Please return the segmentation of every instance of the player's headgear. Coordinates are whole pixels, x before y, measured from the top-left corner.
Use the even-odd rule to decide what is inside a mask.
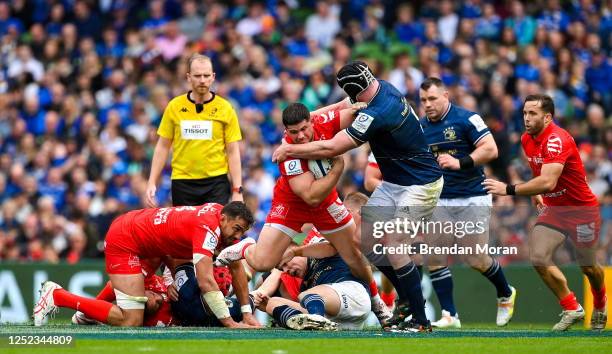
[[[371,70],[365,62],[359,61],[352,61],[341,68],[337,74],[337,80],[338,84],[347,94],[350,98],[352,102],[356,102],[359,94],[366,90],[369,85],[375,80],[375,78]]]

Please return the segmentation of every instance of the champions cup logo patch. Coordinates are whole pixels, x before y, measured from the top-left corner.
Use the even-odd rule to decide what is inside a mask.
[[[203,248],[211,250],[215,250],[218,244],[218,237],[212,230],[205,226],[202,227],[206,230],[205,240],[203,246]]]
[[[288,160],[284,162],[285,171],[287,175],[291,176],[303,174],[304,172],[302,168],[299,160],[295,159],[291,160]]]
[[[367,114],[363,113],[360,113],[354,121],[352,125],[353,128],[362,134],[366,132],[373,121],[374,119],[373,117]]]
[[[186,273],[185,270],[179,270],[181,271],[177,271],[175,275],[175,285],[178,291],[180,291],[181,287],[186,283],[188,278]]]
[[[547,150],[550,156],[552,157],[559,156],[562,152],[562,142],[561,138],[556,135],[553,134],[548,138],[547,143]]]
[[[453,126],[446,128],[443,132],[445,140],[451,140],[451,141],[456,139],[456,133]]]

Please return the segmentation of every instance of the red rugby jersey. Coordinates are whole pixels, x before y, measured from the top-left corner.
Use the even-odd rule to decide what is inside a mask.
[[[526,133],[522,135],[521,142],[534,176],[540,176],[542,165],[552,163],[560,163],[564,165],[563,170],[553,191],[542,194],[545,206],[597,206],[598,202],[587,183],[585,170],[575,142],[571,135],[565,130],[551,122],[536,138]]]
[[[273,202],[293,202],[304,203],[302,199],[293,192],[289,184],[289,179],[300,175],[309,171],[308,164],[308,160],[304,159],[290,158],[279,164],[280,176],[276,183],[274,190]],[[340,114],[338,110],[332,110],[316,116],[312,118],[313,128],[314,132],[313,141],[328,140],[334,137],[340,130]],[[332,192],[324,201],[336,200],[338,196],[335,187]],[[289,143],[293,143],[289,136],[284,139]]]

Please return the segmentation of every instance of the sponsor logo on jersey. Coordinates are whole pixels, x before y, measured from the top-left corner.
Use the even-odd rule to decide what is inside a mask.
[[[595,223],[593,222],[591,223],[585,224],[581,224],[577,225],[576,231],[577,239],[578,242],[585,243],[593,241],[595,238]]]
[[[349,214],[348,210],[346,208],[342,202],[338,199],[333,203],[327,207],[327,210],[330,216],[333,218],[336,223],[339,223],[346,218]]]
[[[550,198],[554,198],[562,196],[567,193],[567,188],[566,190],[565,188],[561,190],[556,192],[549,193],[543,194],[543,197]]]
[[[139,267],[141,266],[139,258],[137,255],[130,255],[128,261],[128,265],[131,267]]]
[[[189,112],[187,108],[186,107],[182,107],[180,110],[180,112]]]
[[[154,217],[154,225],[158,225],[166,223],[169,214],[172,210],[172,208],[160,208],[157,212]]]
[[[304,172],[301,165],[300,160],[296,159],[292,159],[294,160],[288,160],[284,162],[284,164],[286,175],[291,176],[303,174]]]
[[[322,124],[324,124],[334,119],[335,117],[335,111],[331,110],[331,111],[326,112],[319,115],[317,121],[317,123]]]
[[[551,134],[548,139],[546,144],[547,150],[550,156],[553,157],[559,156],[562,152],[562,141],[560,137],[555,134]]]
[[[536,164],[542,164],[543,162],[543,158],[538,156],[539,157],[527,157],[527,160]]]
[[[359,113],[355,120],[353,122],[352,127],[359,132],[363,134],[367,131],[374,119],[373,117],[365,113]]]
[[[287,207],[283,204],[276,204],[272,206],[270,213],[270,217],[272,218],[285,219],[288,213],[288,207]]]
[[[212,132],[212,121],[206,120],[183,120],[180,122],[181,130],[181,135],[182,139],[187,140],[211,140],[213,135]]]

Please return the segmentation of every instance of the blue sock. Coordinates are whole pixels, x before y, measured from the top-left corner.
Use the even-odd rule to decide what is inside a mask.
[[[287,305],[282,305],[273,309],[273,317],[281,327],[287,327],[286,324],[288,320],[292,317],[301,313],[300,311],[290,307]]]
[[[512,292],[501,267],[498,261],[493,257],[493,262],[491,266],[484,272],[481,274],[484,276],[494,285],[497,291],[497,297],[509,297],[512,293]]]
[[[452,275],[448,267],[444,267],[430,272],[430,276],[432,283],[434,289],[438,298],[441,308],[449,312],[451,316],[456,316],[456,310],[453,298],[453,282]]]
[[[315,314],[323,316],[325,315],[325,303],[323,299],[320,295],[316,294],[306,294],[300,302],[300,305],[307,310],[309,314]]]
[[[405,294],[405,298],[400,298],[400,303],[405,303],[407,301],[410,305],[410,309],[416,322],[420,324],[427,324],[428,322],[425,312],[425,301],[423,297],[419,273],[413,261],[400,268],[395,270],[401,286],[403,289],[402,293]]]
[[[389,262],[383,254],[377,254],[373,252],[365,256],[370,262],[370,263],[374,264],[377,268],[392,284],[398,294],[400,300],[406,297],[401,295],[403,290],[401,287],[395,271],[392,266],[386,264],[389,264]]]

